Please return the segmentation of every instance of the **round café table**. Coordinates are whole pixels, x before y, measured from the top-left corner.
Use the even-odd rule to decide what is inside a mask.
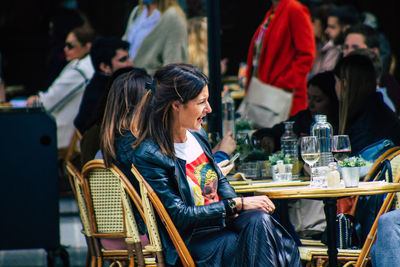
[[[328,244],[328,248],[329,266],[337,266],[337,254],[338,254],[336,242],[336,216],[337,208],[336,206],[337,198],[358,195],[372,195],[385,193],[398,192],[400,191],[400,183],[389,183],[380,181],[382,182],[360,182],[359,187],[349,188],[312,188],[309,186],[294,186],[262,187],[254,186],[254,194],[265,195],[272,199],[298,199],[303,198],[322,199],[324,203],[324,210],[327,220]]]

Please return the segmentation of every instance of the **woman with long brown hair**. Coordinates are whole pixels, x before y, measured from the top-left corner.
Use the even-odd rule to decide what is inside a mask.
[[[146,91],[145,84],[151,82],[151,78],[144,69],[137,68],[133,68],[130,72],[124,73],[116,77],[112,84],[108,95],[101,127],[101,134],[102,138],[101,143],[101,147],[104,160],[107,167],[111,166],[116,157],[115,150],[116,141],[127,132],[129,131],[132,118],[135,107],[142,99]]]
[[[140,102],[146,91],[145,84],[151,82],[151,78],[145,70],[133,67],[131,71],[122,73],[126,69],[121,69],[115,73],[115,76],[111,78],[113,81],[108,95],[101,127],[101,151],[106,166],[109,167],[114,163],[121,169],[131,182],[135,189],[139,191],[139,184],[130,171],[130,167],[127,168],[123,165],[118,164],[116,160],[116,154],[115,147],[118,141],[125,136],[131,136],[129,129],[135,107]],[[103,247],[107,249],[126,249],[126,242],[122,239],[112,239],[102,238],[101,241]],[[149,244],[145,233],[147,232],[144,222],[133,204],[134,215],[141,237],[143,245]]]
[[[339,103],[339,134],[347,134],[350,138],[352,150],[352,154],[357,154],[365,147],[382,139],[391,139],[396,145],[400,145],[400,122],[394,113],[387,106],[382,99],[382,95],[376,91],[377,80],[373,62],[366,56],[353,54],[341,59],[335,67],[336,91]]]
[[[276,207],[267,196],[238,197],[214,161],[206,133],[202,128],[203,118],[212,111],[208,101],[208,78],[194,66],[183,64],[171,64],[161,68],[155,73],[152,85],[135,112],[130,129],[137,139],[122,137],[117,144],[116,155],[120,164],[130,168],[132,162],[155,191],[167,210],[195,261],[197,266],[301,266],[298,249],[295,243],[285,229],[270,216]],[[161,230],[161,235],[167,264],[173,265],[177,264],[178,255],[167,234]]]

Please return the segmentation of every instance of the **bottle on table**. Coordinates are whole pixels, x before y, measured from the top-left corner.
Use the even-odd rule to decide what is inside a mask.
[[[227,93],[222,100],[223,122],[223,136],[225,136],[227,132],[232,131],[234,137],[235,135],[235,109],[234,102],[232,98],[229,93]]]
[[[329,163],[334,161],[332,153],[331,141],[333,134],[333,129],[331,124],[327,120],[327,115],[315,115],[315,121],[311,129],[311,135],[316,136],[318,139],[320,150],[320,156],[315,166],[317,167],[322,166],[328,166]]]
[[[296,135],[293,130],[294,121],[284,121],[285,131],[280,140],[281,144],[281,151],[283,151],[284,157],[288,157],[292,160],[293,164],[292,170],[293,176],[291,177],[295,178],[298,178],[300,170],[299,166],[298,153],[298,139]]]

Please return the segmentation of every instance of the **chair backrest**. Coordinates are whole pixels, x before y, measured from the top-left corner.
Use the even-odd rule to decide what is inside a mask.
[[[80,153],[80,148],[78,144],[82,137],[81,133],[80,133],[76,128],[72,137],[69,145],[64,155],[64,160],[65,162],[70,161],[72,156],[75,153],[73,152]]]
[[[78,208],[81,221],[83,227],[82,231],[85,236],[86,241],[90,257],[95,258],[96,252],[89,221],[89,217],[82,189],[83,183],[83,179],[78,171],[71,162],[67,161],[66,164],[66,169],[68,174],[68,178],[73,192],[78,205]],[[93,258],[91,262],[94,262]]]
[[[392,205],[393,201],[395,197],[398,193],[393,192],[387,194],[377,215],[372,226],[364,243],[356,264],[356,267],[365,266],[371,248],[376,238],[377,232],[378,220],[381,215],[389,211]],[[394,175],[393,183],[400,183],[400,174],[399,170],[400,164],[400,150],[393,153],[386,158],[390,160],[392,167],[392,171]]]
[[[78,205],[79,213],[81,220],[83,228],[83,232],[86,236],[91,237],[92,233],[90,228],[89,217],[82,189],[83,184],[83,180],[79,172],[78,171],[71,162],[67,161],[66,164],[66,169],[68,173],[68,176],[71,187]]]
[[[87,206],[92,234],[95,238],[124,238],[128,249],[129,258],[134,258],[133,252],[135,252],[139,265],[144,265],[143,252],[141,248],[141,243],[139,234],[135,219],[131,210],[130,203],[127,196],[122,188],[121,181],[121,176],[125,177],[121,171],[116,167],[108,168],[105,167],[103,160],[93,160],[86,163],[82,170],[83,184],[84,191],[83,192]],[[143,211],[141,211],[140,199],[132,193],[132,198],[133,202],[138,204],[139,213],[143,216]],[[125,211],[130,209],[130,213]]]
[[[392,171],[392,177],[396,177],[396,175],[400,167],[400,159],[396,156],[400,154],[400,146],[395,147],[389,149],[380,156],[373,164],[365,177],[363,181],[366,182],[372,180],[372,181],[376,181],[380,174],[381,173],[376,171],[383,163],[384,165],[384,161],[389,160],[390,162],[391,167]],[[359,196],[356,196],[356,197],[351,210],[349,214],[354,216]],[[375,178],[370,176],[375,175]]]
[[[396,146],[396,147],[391,148],[386,151],[374,162],[366,176],[365,175],[364,181],[369,181],[371,177],[371,176],[384,160],[389,159],[387,158],[391,157],[400,151],[400,146]],[[392,176],[395,177],[396,173]]]
[[[163,257],[161,241],[158,231],[157,226],[155,219],[154,214],[150,212],[146,212],[148,205],[150,204],[148,198],[142,198],[139,202],[133,201],[136,203],[140,204],[140,208],[144,210],[143,218],[146,223],[148,234],[149,240],[149,244],[145,246],[146,250],[154,253],[157,259],[157,267],[165,266],[164,255]],[[124,194],[128,194],[132,198],[134,194],[138,196],[136,192],[131,183],[125,176],[121,176],[121,188]],[[129,214],[129,210],[127,208],[127,202],[126,199],[123,203],[125,212]]]
[[[194,267],[195,265],[193,259],[190,254],[186,246],[179,233],[166,210],[164,206],[155,192],[151,187],[145,180],[132,163],[132,172],[138,181],[140,185],[142,200],[144,211],[146,215],[147,225],[149,225],[151,221],[155,229],[157,228],[153,207],[154,207],[163,225],[166,229],[177,251],[183,266],[188,267]],[[156,231],[156,235],[158,235],[158,231]]]

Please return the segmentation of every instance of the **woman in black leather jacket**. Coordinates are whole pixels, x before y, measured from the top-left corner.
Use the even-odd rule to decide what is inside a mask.
[[[207,136],[201,125],[205,116],[211,112],[208,97],[207,77],[196,68],[185,64],[170,64],[157,71],[151,88],[138,106],[130,127],[131,133],[120,138],[116,147],[116,159],[124,165],[129,166],[133,163],[142,175],[155,191],[163,203],[186,244],[197,266],[301,266],[298,249],[290,236],[283,227],[270,216],[276,207],[266,196],[238,197],[214,161]],[[177,253],[164,229],[160,229],[166,261],[170,265],[177,265]]]

